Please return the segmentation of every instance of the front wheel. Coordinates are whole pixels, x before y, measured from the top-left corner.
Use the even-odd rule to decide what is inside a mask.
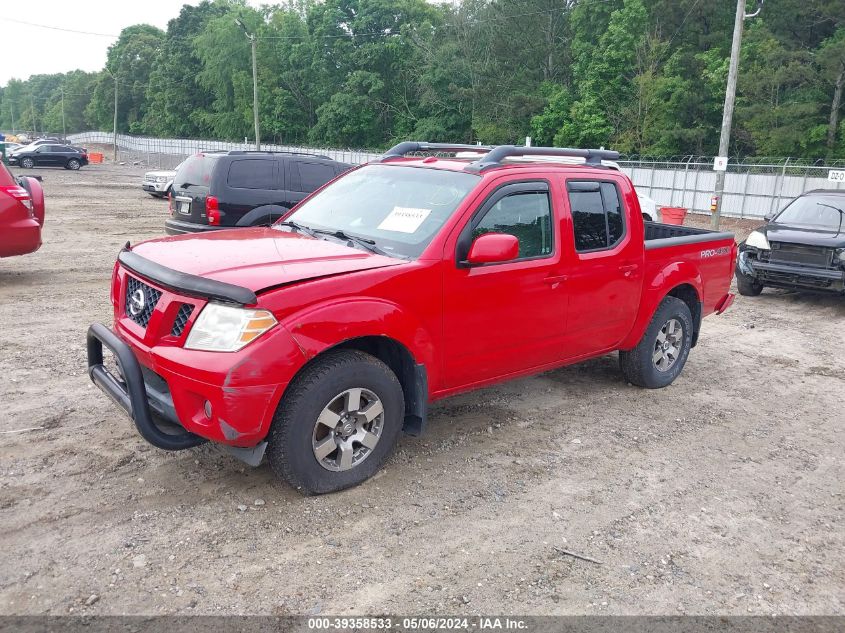
[[[31,158],[27,157],[20,160],[20,166],[25,169],[30,169],[34,168],[35,164],[34,160]]]
[[[736,274],[737,288],[740,295],[745,296],[759,296],[763,290],[763,284],[745,275],[737,270]]]
[[[686,303],[676,297],[668,296],[661,302],[641,340],[635,348],[629,351],[620,351],[619,356],[620,367],[627,380],[635,385],[648,388],[662,388],[672,383],[682,371],[692,345],[693,327],[692,315]]]
[[[79,170],[81,166],[81,164],[79,160],[75,159],[69,159],[66,164],[66,169],[73,170]]]
[[[356,485],[374,475],[390,454],[398,438],[404,417],[404,400],[401,386],[395,374],[380,359],[356,350],[338,350],[317,359],[291,382],[276,412],[268,439],[267,456],[273,472],[306,495],[332,492]]]

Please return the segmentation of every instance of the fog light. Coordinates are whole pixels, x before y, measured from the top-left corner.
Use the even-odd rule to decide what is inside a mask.
[[[212,418],[213,410],[210,401],[206,400],[204,404],[204,411],[207,418],[210,419]]]

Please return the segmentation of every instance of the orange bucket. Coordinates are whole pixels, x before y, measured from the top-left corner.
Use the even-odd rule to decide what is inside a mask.
[[[683,225],[687,212],[687,208],[677,207],[661,207],[662,222],[665,224],[676,225]]]
[[[96,152],[92,152],[88,154],[90,164],[91,163],[102,163],[104,159],[104,154]]]

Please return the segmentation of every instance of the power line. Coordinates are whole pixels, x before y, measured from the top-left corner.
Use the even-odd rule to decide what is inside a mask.
[[[4,21],[28,26],[58,31],[80,34],[113,38],[118,38],[118,35],[72,29],[41,24],[34,23],[26,21],[9,18],[0,18],[0,21]]]

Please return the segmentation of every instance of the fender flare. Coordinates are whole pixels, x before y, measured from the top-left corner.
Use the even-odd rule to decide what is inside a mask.
[[[399,366],[388,362],[397,373],[403,388],[406,404],[405,431],[412,435],[420,435],[426,426],[428,405],[432,384],[437,384],[439,371],[435,359],[435,346],[430,332],[411,314],[392,302],[366,297],[352,297],[342,303],[325,303],[286,318],[282,324],[288,331],[308,363],[328,350],[347,345],[355,348],[356,341],[366,341],[371,344],[375,340],[383,340],[391,350],[397,345],[409,356],[400,360]],[[379,343],[375,349],[385,349]],[[362,351],[371,351],[365,346]]]
[[[619,346],[623,350],[630,350],[638,344],[648,327],[655,312],[663,299],[680,286],[686,285],[690,286],[695,290],[699,304],[703,301],[703,283],[700,272],[693,264],[683,261],[673,261],[659,270],[649,279],[644,281],[639,311],[631,330]],[[701,316],[701,309],[699,309],[699,319],[694,318],[696,330],[693,336],[695,342],[700,328]]]
[[[266,218],[266,223],[271,223],[280,218],[290,210],[286,206],[275,204],[268,204],[254,208],[239,219],[236,225],[240,227],[247,226],[253,226],[264,223],[260,221]],[[272,219],[272,215],[277,215],[277,218]]]

